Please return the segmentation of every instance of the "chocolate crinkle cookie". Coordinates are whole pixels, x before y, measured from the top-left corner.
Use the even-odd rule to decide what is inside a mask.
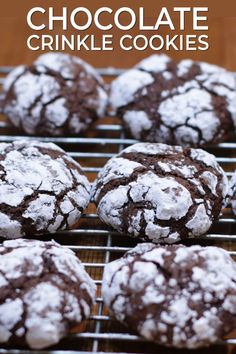
[[[5,98],[3,102],[3,113],[7,115],[12,124],[28,134],[36,135],[56,135],[77,134],[84,130],[99,117],[103,117],[105,113],[108,98],[103,80],[91,66],[79,58],[60,53],[49,53],[41,56],[30,66],[20,66],[13,70],[7,77],[4,82],[4,86]]]
[[[195,246],[187,247],[180,245],[175,245],[163,247],[148,243],[144,243],[137,246],[121,258],[106,265],[102,285],[102,293],[105,304],[116,319],[127,325],[131,329],[150,341],[154,341],[162,345],[183,348],[195,348],[209,345],[218,341],[236,327],[236,264],[226,251],[220,248]]]
[[[227,201],[227,204],[230,204],[232,208],[233,213],[236,215],[236,169],[230,181],[229,190]]]
[[[89,202],[90,198],[90,184],[81,169],[80,165],[66,154],[62,149],[51,143],[44,143],[33,141],[17,141],[8,144],[6,143],[0,143],[0,237],[9,238],[16,238],[31,235],[49,233],[53,233],[59,230],[69,229],[75,225]]]
[[[125,149],[118,155],[108,161],[95,182],[92,193],[96,204],[99,217],[106,223],[122,233],[126,233],[130,236],[154,242],[166,242],[171,243],[189,237],[196,237],[206,233],[212,224],[218,217],[221,211],[224,198],[228,190],[228,182],[225,173],[217,163],[214,156],[201,149],[193,149],[154,143],[139,143]]]
[[[95,284],[86,272],[82,264],[72,251],[64,248],[55,242],[44,242],[33,240],[18,239],[3,242],[0,249],[0,343],[14,345],[26,345],[32,348],[39,349],[58,343],[60,339],[66,335],[72,327],[89,317],[91,308],[95,298]]]
[[[133,137],[142,141],[168,143],[166,144],[197,147],[216,143],[227,138],[230,133],[235,130],[236,124],[236,75],[217,66],[202,62],[195,62],[191,60],[184,60],[176,62],[166,55],[152,55],[113,81],[111,88],[111,104],[114,110],[122,119],[125,126]]]

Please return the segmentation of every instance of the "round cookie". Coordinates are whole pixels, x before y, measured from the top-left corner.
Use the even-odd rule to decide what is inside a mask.
[[[144,243],[137,246],[121,258],[106,265],[103,278],[102,293],[105,304],[114,317],[145,338],[163,345],[181,348],[195,348],[215,343],[236,327],[236,264],[226,251],[220,248],[195,246],[187,247],[180,245],[175,245],[163,247],[148,243]]]
[[[5,98],[3,104],[3,113],[7,115],[12,124],[28,134],[55,135],[77,134],[84,130],[99,117],[103,117],[105,113],[108,99],[103,80],[91,66],[79,58],[60,53],[49,53],[41,56],[30,66],[20,66],[13,70],[7,77],[4,82],[4,86]]]
[[[9,238],[15,238],[47,233],[53,233],[59,230],[69,229],[74,226],[89,203],[90,197],[90,184],[83,173],[79,164],[67,155],[64,151],[54,144],[31,141],[17,141],[8,144],[6,143],[0,143],[0,237]]]
[[[149,240],[155,243],[164,242],[171,243],[189,237],[197,237],[206,233],[212,224],[218,217],[221,211],[223,202],[228,190],[228,182],[225,173],[217,163],[214,156],[201,149],[193,149],[154,143],[140,143],[129,147],[113,158],[109,160],[98,176],[93,187],[93,195],[99,217],[106,223],[122,233],[145,240]]]
[[[95,285],[74,253],[70,250],[64,248],[53,241],[49,242],[44,242],[33,240],[17,239],[19,240],[4,241],[0,248],[0,343],[14,345],[26,345],[32,348],[39,349],[58,343],[60,339],[66,335],[72,327],[89,317],[92,305],[95,299]]]
[[[217,66],[202,62],[195,62],[191,60],[174,61],[168,56],[155,54],[140,62],[137,66],[123,74],[113,81],[111,87],[111,96],[110,100],[114,111],[121,117],[124,125],[134,138],[143,141],[168,143],[166,144],[197,147],[216,143],[224,140],[236,127],[236,75]]]

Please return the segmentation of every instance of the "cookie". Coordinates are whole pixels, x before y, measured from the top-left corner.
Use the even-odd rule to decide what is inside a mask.
[[[120,154],[109,160],[98,176],[93,188],[93,194],[99,216],[104,222],[117,230],[130,236],[158,243],[163,242],[171,243],[191,237],[197,237],[205,234],[221,212],[223,200],[228,190],[228,183],[225,173],[217,163],[214,156],[201,149],[193,149],[154,143],[138,143],[123,150]]]
[[[229,190],[227,201],[228,203],[226,204],[230,204],[232,208],[233,213],[236,215],[236,169],[230,181]]]
[[[30,66],[20,66],[13,70],[6,78],[4,82],[4,86],[5,98],[3,104],[3,112],[8,117],[12,124],[30,135],[56,135],[77,134],[87,129],[90,124],[100,117],[104,116],[106,110],[107,100],[107,94],[103,80],[91,66],[79,58],[60,53],[49,53],[41,56]]]
[[[66,335],[72,327],[79,323],[84,319],[88,318],[95,298],[95,285],[74,253],[70,250],[62,247],[54,241],[46,242],[31,240],[20,239],[4,241],[0,248],[0,343],[14,345],[26,345],[32,348],[39,349],[58,343],[60,339]]]
[[[142,141],[168,143],[166,144],[197,147],[216,143],[225,140],[231,132],[235,130],[236,124],[236,75],[217,66],[202,62],[195,62],[191,60],[184,60],[176,62],[166,55],[153,55],[140,62],[137,66],[123,74],[112,82],[110,99],[113,109],[122,119],[124,125],[134,138]]]
[[[236,264],[226,251],[220,248],[195,246],[187,247],[180,245],[175,245],[163,247],[148,243],[144,243],[137,246],[121,258],[106,265],[102,285],[102,293],[105,304],[114,317],[145,338],[163,345],[181,348],[195,348],[215,343],[236,327]]]
[[[0,237],[9,238],[16,238],[54,232],[71,228],[75,225],[89,202],[90,198],[90,184],[83,173],[79,164],[67,155],[64,151],[54,144],[31,141],[17,141],[8,144],[6,143],[0,143]]]

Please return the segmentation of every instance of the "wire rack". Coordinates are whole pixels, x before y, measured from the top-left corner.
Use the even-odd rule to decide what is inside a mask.
[[[103,304],[100,291],[103,269],[105,264],[117,258],[136,245],[136,241],[124,235],[120,235],[103,224],[97,217],[95,207],[91,204],[81,219],[76,229],[66,232],[64,231],[53,235],[54,239],[63,245],[75,251],[96,283],[98,289],[95,307],[90,318],[77,328],[65,339],[56,346],[49,350],[37,351],[37,353],[44,353],[59,354],[63,352],[78,353],[119,352],[134,353],[175,353],[175,350],[161,348],[142,339],[114,320],[110,318],[107,310]],[[78,137],[36,137],[42,141],[56,143],[64,149],[81,164],[90,181],[94,180],[96,176],[107,160],[126,147],[137,141],[126,137],[118,119],[109,117],[92,128],[86,135]],[[185,243],[188,245],[196,243],[203,245],[213,244],[225,248],[234,258],[236,254],[236,220],[229,209],[225,209],[223,214],[207,235],[200,237],[196,240],[190,240]],[[236,167],[236,143],[229,141],[214,147],[209,147],[208,151],[215,154],[218,161],[230,177]],[[8,142],[18,139],[36,139],[20,135],[8,124],[3,116],[0,120],[0,142]],[[208,353],[222,353],[222,349],[230,345],[236,345],[236,333],[213,349]],[[124,70],[109,68],[97,69],[107,80],[120,74]],[[0,353],[19,354],[26,354],[36,352],[20,348],[13,348],[9,349],[2,347]],[[4,76],[10,71],[11,67],[0,67],[0,86],[3,82]],[[52,236],[44,236],[47,241]]]

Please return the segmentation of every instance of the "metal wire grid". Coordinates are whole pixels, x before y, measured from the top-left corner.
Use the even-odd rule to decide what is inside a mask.
[[[92,206],[89,206],[87,214],[83,215],[78,228],[67,232],[63,232],[53,235],[54,239],[73,250],[78,254],[97,285],[100,289],[104,265],[123,254],[135,245],[135,241],[120,235],[100,222]],[[154,345],[146,346],[145,340],[131,333],[121,325],[115,324],[115,326],[109,325],[113,322],[104,306],[100,293],[97,294],[95,310],[81,332],[72,334],[63,342],[51,350],[37,351],[44,353],[59,354],[66,350],[72,353],[91,353],[102,351],[117,352],[124,349],[129,352],[155,352],[158,348]],[[93,180],[106,161],[127,146],[137,142],[132,139],[126,138],[121,125],[114,119],[114,124],[99,124],[92,131],[92,137],[40,137],[39,140],[54,142],[64,148],[69,154],[84,166],[85,173]],[[224,247],[232,256],[236,256],[236,220],[228,209],[212,229],[209,234],[198,238],[197,243],[214,244]],[[220,143],[216,148],[209,148],[209,151],[215,153],[217,160],[226,171],[227,175],[231,176],[236,166],[236,143],[232,142]],[[8,142],[18,139],[36,139],[30,137],[17,135],[4,120],[0,120],[0,142]],[[115,76],[124,71],[119,69],[106,68],[98,70],[104,77]],[[26,354],[34,351],[17,348],[9,350],[4,348],[0,349],[0,353]],[[0,74],[4,75],[10,71],[11,67],[0,67]],[[236,338],[224,340],[224,344],[236,345]],[[1,85],[5,77],[0,77]],[[138,348],[144,342],[145,346]]]

